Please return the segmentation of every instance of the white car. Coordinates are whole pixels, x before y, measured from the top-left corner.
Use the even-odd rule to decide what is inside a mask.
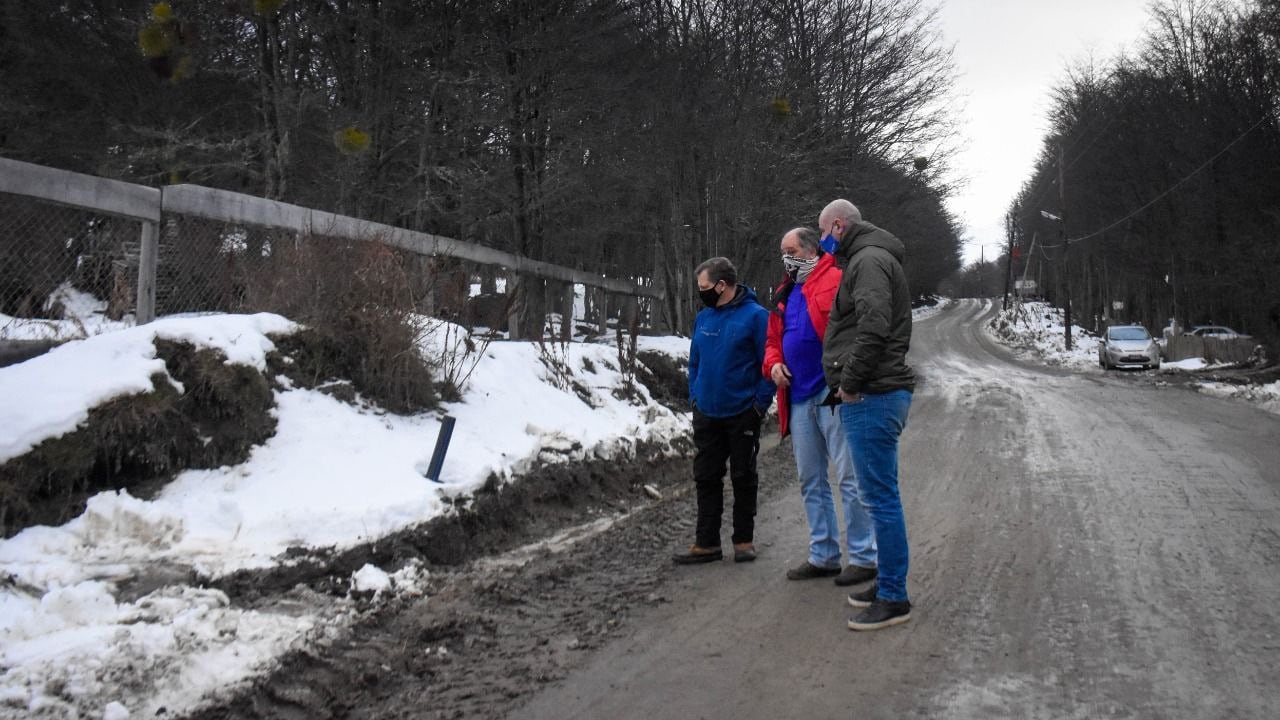
[[[1225,326],[1208,325],[1206,326],[1196,326],[1191,329],[1188,334],[1201,337],[1217,337],[1221,338],[1240,337],[1249,337]]]
[[[1148,331],[1142,325],[1112,326],[1103,333],[1099,347],[1099,364],[1105,369],[1131,367],[1154,369],[1159,367],[1161,354],[1159,347]]]

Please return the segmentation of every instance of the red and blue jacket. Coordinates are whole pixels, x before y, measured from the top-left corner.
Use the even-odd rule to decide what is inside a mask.
[[[825,337],[831,308],[842,278],[842,271],[836,266],[834,256],[824,252],[801,286],[808,313],[808,317],[819,340]],[[783,349],[783,337],[785,329],[786,301],[791,294],[795,283],[789,276],[774,290],[775,308],[770,312],[762,371],[764,377],[771,379],[772,368],[778,363],[787,364]],[[790,401],[788,388],[779,387],[777,391],[780,434],[784,437],[789,433],[789,409]]]

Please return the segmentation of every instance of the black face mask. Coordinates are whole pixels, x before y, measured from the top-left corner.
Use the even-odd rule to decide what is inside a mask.
[[[699,298],[706,307],[712,308],[716,307],[723,292],[724,291],[717,291],[714,285],[704,290],[699,290]]]

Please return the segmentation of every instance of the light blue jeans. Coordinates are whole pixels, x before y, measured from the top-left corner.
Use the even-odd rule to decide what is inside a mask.
[[[860,495],[871,517],[878,546],[878,598],[889,601],[904,601],[908,599],[906,581],[909,563],[908,541],[898,482],[898,454],[899,438],[906,425],[912,394],[904,389],[881,394],[863,394],[858,402],[841,403],[840,413],[859,484]]]
[[[810,530],[809,562],[819,568],[841,568],[840,530],[828,474],[828,462],[832,463],[838,482],[845,521],[846,540],[850,564],[863,567],[876,567],[877,552],[871,519],[860,500],[854,463],[849,452],[841,420],[836,407],[821,407],[821,402],[826,394],[825,390],[804,401],[791,404],[790,429],[805,510]]]

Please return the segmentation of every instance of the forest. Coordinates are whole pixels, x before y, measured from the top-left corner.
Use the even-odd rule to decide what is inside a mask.
[[[904,239],[912,292],[927,295],[960,267],[960,227],[943,204],[957,183],[950,163],[957,146],[953,61],[931,5],[921,0],[234,0],[219,2],[73,0],[51,4],[6,0],[0,19],[0,156],[155,186],[188,182],[247,193],[491,246],[527,257],[658,286],[666,297],[652,312],[652,324],[686,332],[697,308],[692,267],[709,256],[731,257],[746,282],[764,291],[780,278],[777,241],[791,226],[813,224],[826,201],[844,196],[860,206],[865,218]],[[1102,123],[1116,134],[1127,126],[1104,120],[1112,80],[1088,73],[1062,90],[1059,124],[1073,149]],[[1176,99],[1248,122],[1262,109],[1261,100],[1222,105],[1212,98],[1237,86],[1205,77]],[[1232,243],[1254,242],[1268,220],[1254,208],[1248,230],[1214,235]],[[1194,292],[1182,276],[1212,260],[1183,253],[1175,263],[1180,293]],[[1191,163],[1222,134],[1236,127],[1215,123],[1186,154]],[[1243,70],[1256,50],[1224,23],[1212,32],[1230,34]],[[1245,201],[1222,185],[1222,207],[1195,209],[1198,219],[1225,217],[1227,202]],[[537,280],[513,278],[510,292],[538,297]],[[1084,186],[1067,196],[1083,209],[1071,222],[1084,229]],[[1090,155],[1073,168],[1070,178],[1095,169]],[[1127,162],[1137,171],[1144,155],[1135,148]],[[1190,130],[1182,119],[1165,118],[1171,129]],[[1277,170],[1253,167],[1252,177]]]
[[[1077,64],[1054,91],[1046,137],[1033,174],[1011,204],[1008,221],[1014,255],[1013,276],[1039,280],[1038,290],[1061,307],[1069,300],[1078,324],[1093,331],[1109,322],[1139,322],[1157,332],[1175,318],[1184,329],[1197,324],[1224,324],[1280,349],[1280,2],[1217,4],[1200,0],[1173,0],[1153,5],[1147,32],[1137,51],[1114,59]],[[983,294],[1001,293],[1007,257],[977,276],[983,278]]]

